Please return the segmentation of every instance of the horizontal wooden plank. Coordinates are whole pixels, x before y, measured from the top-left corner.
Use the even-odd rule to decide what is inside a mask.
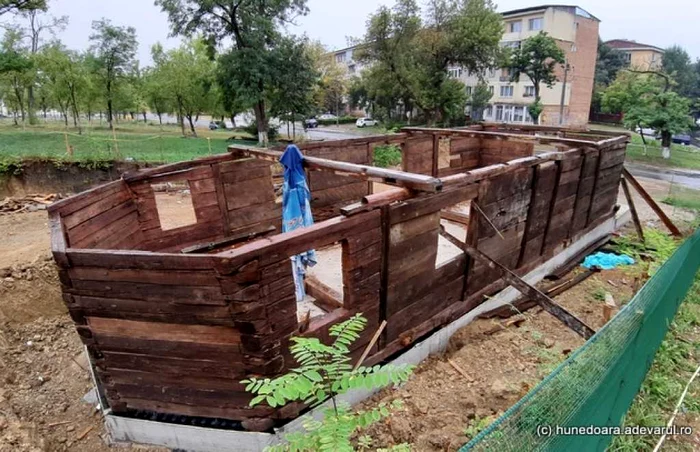
[[[116,252],[107,250],[81,250],[69,248],[66,252],[72,267],[95,267],[113,269],[123,268],[127,269],[164,270],[208,270],[214,268],[215,261],[223,265],[222,259],[209,255],[191,255],[156,253],[144,251],[120,251]]]
[[[117,180],[91,189],[65,199],[56,202],[48,206],[47,209],[50,213],[56,212],[63,216],[67,216],[72,214],[106,198],[112,197],[118,192],[125,191],[126,184],[121,180]]]
[[[68,270],[70,278],[76,280],[127,282],[157,284],[178,286],[184,283],[189,286],[218,286],[219,282],[213,269],[204,271],[162,270],[108,269],[110,268],[88,267],[75,267]]]
[[[228,209],[230,211],[257,204],[264,204],[275,200],[275,196],[271,178],[266,177],[248,180],[233,184],[224,184],[224,188]]]
[[[445,189],[442,193],[427,195],[422,195],[390,207],[390,223],[393,225],[405,221],[420,217],[433,212],[437,212],[448,207],[476,198],[478,191],[478,184],[466,185],[468,186]]]
[[[121,297],[130,299],[161,302],[168,302],[177,300],[181,304],[227,305],[227,302],[219,287],[188,286],[184,285],[175,286],[126,282],[104,281],[90,281],[72,280],[73,287],[68,292],[78,295],[95,296],[109,298],[117,298]]]
[[[116,337],[129,337],[134,339],[155,340],[175,342],[191,342],[203,344],[212,344],[231,345],[240,343],[240,334],[232,328],[216,326],[171,324],[163,323],[111,319],[96,317],[88,317],[88,323],[94,334]]]
[[[63,215],[63,222],[65,227],[69,230],[82,223],[119,205],[131,199],[130,193],[125,190],[120,190],[68,215]]]

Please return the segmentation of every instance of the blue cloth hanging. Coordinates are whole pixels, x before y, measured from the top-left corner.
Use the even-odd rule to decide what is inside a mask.
[[[279,161],[284,167],[283,202],[283,232],[289,232],[299,228],[311,226],[314,222],[310,205],[310,194],[303,167],[303,156],[296,145],[289,145]],[[296,292],[297,301],[301,301],[305,296],[304,277],[306,273],[306,268],[317,264],[315,250],[309,250],[291,258]]]

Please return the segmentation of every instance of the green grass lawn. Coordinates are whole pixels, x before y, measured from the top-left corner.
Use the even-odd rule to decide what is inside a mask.
[[[75,129],[63,130],[57,125],[47,125],[34,127],[20,128],[5,124],[0,124],[0,162],[8,163],[30,158],[74,161],[98,161],[131,159],[146,162],[173,162],[191,159],[213,154],[225,153],[228,144],[241,143],[246,134],[239,132],[198,130],[199,138],[183,138],[177,126],[167,126],[161,127],[142,124],[130,123],[119,125],[116,130],[116,144],[112,132],[103,126],[86,128],[81,135]],[[73,156],[68,155],[67,148],[72,149]]]
[[[685,146],[674,144],[671,149],[671,159],[664,159],[662,156],[660,143],[657,141],[651,141],[647,140],[647,155],[644,155],[644,150],[642,141],[640,135],[633,135],[632,140],[627,150],[627,155],[628,161],[630,161],[659,166],[700,170],[700,150],[692,146]]]
[[[700,190],[691,189],[674,183],[669,194],[662,202],[669,205],[689,209],[700,210]]]

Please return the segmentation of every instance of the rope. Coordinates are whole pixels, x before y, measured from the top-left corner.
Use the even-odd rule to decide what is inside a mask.
[[[676,406],[672,416],[667,424],[667,430],[671,428],[686,396],[692,383],[695,379],[700,373],[700,366],[699,366],[688,382]],[[663,444],[669,432],[665,432],[653,450],[653,452],[658,452]]]

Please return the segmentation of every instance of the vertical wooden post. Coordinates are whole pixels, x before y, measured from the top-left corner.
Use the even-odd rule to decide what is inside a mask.
[[[642,243],[646,242],[645,241],[643,231],[639,217],[634,203],[627,183],[624,177],[621,177],[620,182],[621,184],[630,209],[636,231],[638,236]]]
[[[432,171],[431,173],[433,177],[438,177],[439,165],[438,167],[439,160],[439,156],[440,136],[437,134],[433,134],[433,146],[432,167]]]
[[[389,260],[390,238],[391,222],[390,215],[391,211],[389,206],[381,206],[381,241],[380,294],[380,320],[389,321],[388,316],[388,276]],[[385,348],[387,342],[386,333],[382,331],[379,341],[379,349]]]

